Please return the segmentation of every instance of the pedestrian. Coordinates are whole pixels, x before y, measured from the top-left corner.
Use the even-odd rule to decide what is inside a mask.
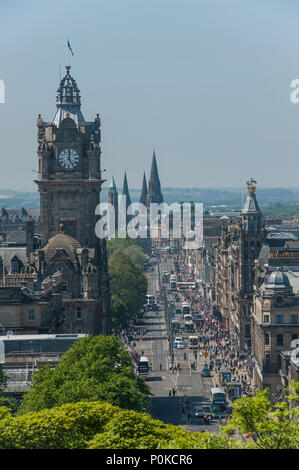
[[[176,390],[173,388],[173,397],[175,397]]]
[[[170,389],[169,391],[169,397],[173,396],[172,395],[172,393]]]

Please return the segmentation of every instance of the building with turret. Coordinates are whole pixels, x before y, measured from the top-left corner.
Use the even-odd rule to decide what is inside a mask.
[[[56,104],[57,109],[53,121],[47,122],[39,115],[37,121],[37,164],[38,168],[36,182],[40,195],[40,237],[34,235],[34,220],[29,217],[26,223],[26,260],[22,259],[22,275],[28,274],[35,279],[41,290],[58,274],[62,296],[60,312],[53,311],[53,315],[63,316],[63,321],[59,326],[58,333],[70,333],[107,334],[110,329],[110,310],[109,285],[107,267],[106,242],[96,237],[95,229],[97,218],[95,210],[100,201],[101,186],[104,182],[101,172],[101,122],[98,113],[93,121],[86,121],[81,111],[80,90],[70,72],[71,67],[67,65],[65,77],[61,80],[57,93]],[[31,311],[30,331],[40,331],[41,326],[45,327],[50,315],[34,315]]]
[[[221,238],[219,244],[215,250],[215,280],[213,302],[215,311],[224,321],[226,329],[230,331],[232,341],[240,349],[251,349],[251,311],[253,304],[253,298],[255,278],[255,265],[260,253],[265,236],[265,232],[262,219],[262,215],[255,195],[256,183],[252,177],[247,183],[248,195],[240,216],[233,222],[230,218],[227,223],[223,223]]]

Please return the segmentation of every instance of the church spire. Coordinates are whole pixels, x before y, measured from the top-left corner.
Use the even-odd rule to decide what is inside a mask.
[[[146,205],[147,191],[147,185],[145,173],[144,173],[143,177],[143,181],[142,185],[141,194],[139,202],[145,205]]]
[[[155,151],[153,151],[153,155],[151,169],[149,182],[147,199],[148,203],[157,203],[159,204],[163,202],[163,196],[161,190],[161,186],[158,173],[156,158]]]
[[[125,171],[123,186],[122,196],[126,196],[126,206],[129,207],[127,206],[131,205],[131,200],[130,198],[128,186],[126,173]]]

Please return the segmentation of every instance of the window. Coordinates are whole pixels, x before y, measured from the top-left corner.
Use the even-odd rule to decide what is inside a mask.
[[[292,314],[291,317],[291,324],[298,324],[298,315],[296,314]]]
[[[291,341],[298,339],[298,334],[292,334],[291,338],[293,340]]]
[[[104,300],[103,303],[103,313],[107,312],[106,311],[106,300]]]
[[[278,334],[277,337],[277,346],[283,346],[283,336],[282,334]]]
[[[67,283],[63,283],[62,287],[63,293],[67,293],[68,291],[68,284]]]
[[[265,333],[265,345],[269,345],[270,341],[269,340],[269,333]]]
[[[82,320],[82,311],[81,307],[77,307],[76,310],[76,319],[78,320]]]
[[[77,328],[76,331],[77,334],[82,334],[82,329]]]
[[[12,273],[15,274],[19,273],[19,263],[17,261],[13,261],[12,264]]]
[[[283,323],[283,315],[279,314],[277,314],[276,317],[276,323],[281,324]]]
[[[32,309],[28,311],[28,321],[35,321],[35,310]]]
[[[64,306],[62,309],[62,315],[63,319],[66,319],[66,310]]]
[[[267,315],[264,315],[264,323],[269,323],[270,319],[270,317],[267,313]]]

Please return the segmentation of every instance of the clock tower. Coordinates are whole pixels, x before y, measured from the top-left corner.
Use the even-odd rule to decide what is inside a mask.
[[[95,232],[96,219],[95,209],[99,202],[99,196],[103,182],[101,178],[100,119],[98,114],[93,122],[86,122],[81,111],[80,91],[70,72],[71,67],[67,65],[65,77],[61,80],[56,99],[57,110],[52,122],[44,122],[39,114],[37,121],[38,133],[38,169],[36,182],[40,193],[40,215],[41,241],[44,246],[49,239],[58,233],[61,222],[65,222],[65,230],[83,246],[90,247],[95,247],[97,240]]]
[[[38,168],[36,181],[40,195],[40,240],[36,249],[28,249],[28,263],[35,268],[39,283],[47,282],[55,277],[57,286],[62,294],[63,321],[60,333],[72,333],[107,334],[110,329],[110,301],[106,246],[105,240],[98,239],[95,232],[96,220],[95,210],[100,201],[100,193],[103,182],[101,176],[100,119],[98,113],[92,122],[85,121],[81,111],[80,91],[67,66],[65,76],[61,81],[57,92],[56,113],[52,122],[44,122],[40,114],[37,120]]]

